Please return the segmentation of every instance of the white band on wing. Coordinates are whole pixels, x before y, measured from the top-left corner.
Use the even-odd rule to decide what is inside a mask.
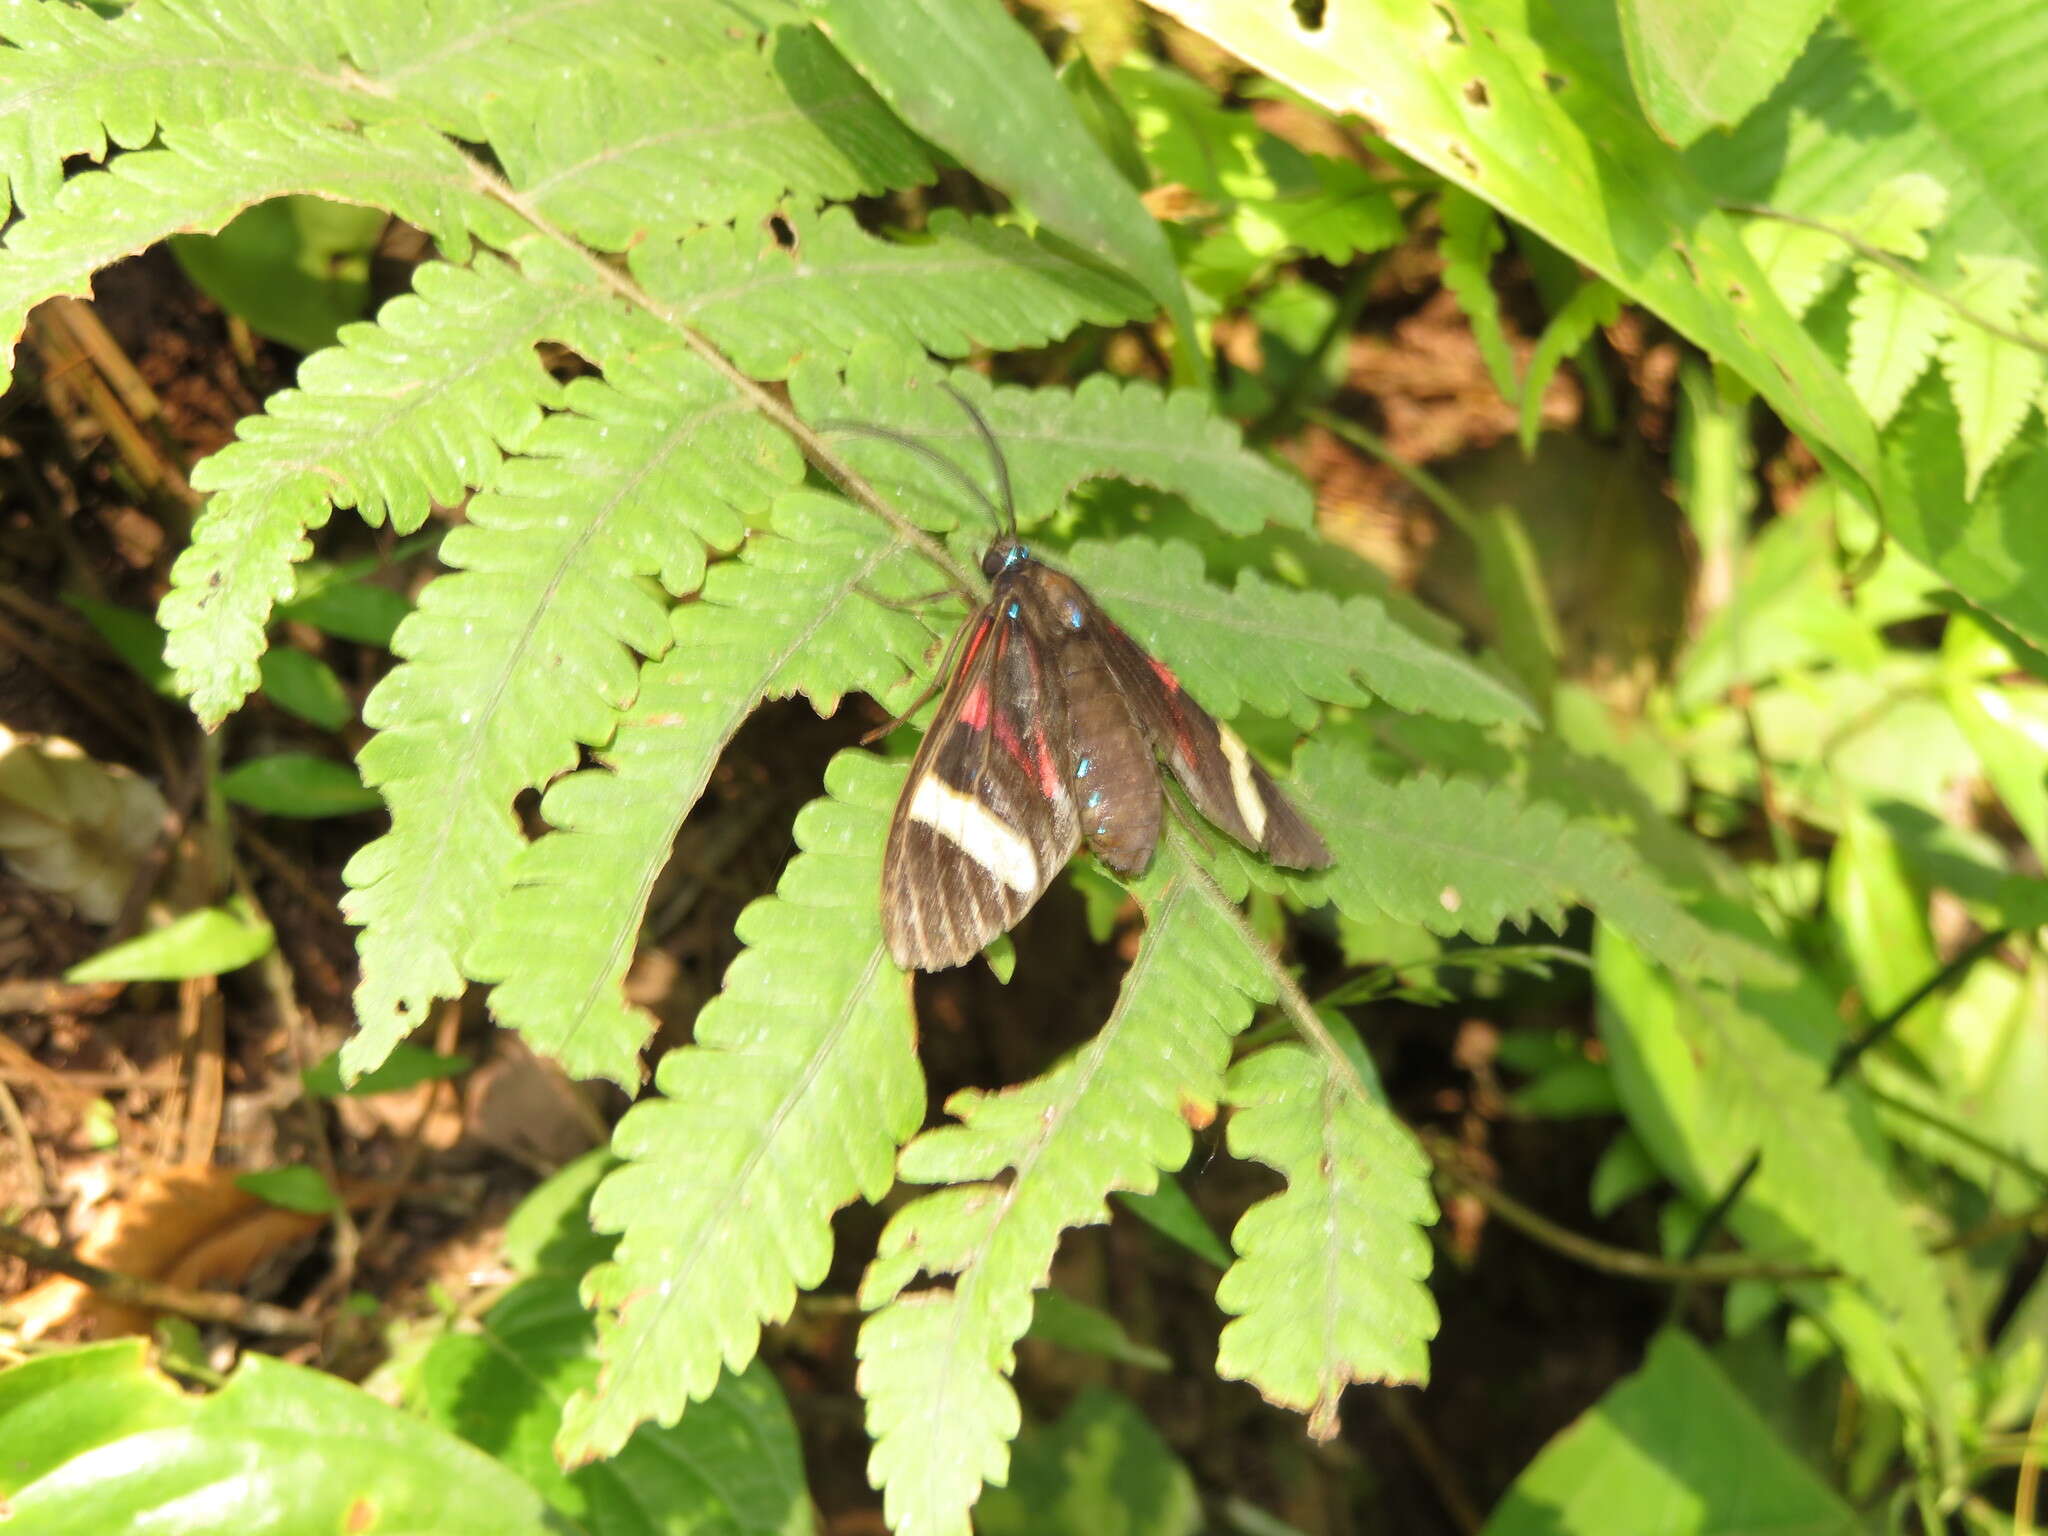
[[[1030,843],[977,799],[950,787],[933,774],[927,774],[919,783],[905,812],[910,821],[922,824],[949,840],[999,882],[1022,894],[1034,894],[1041,886],[1036,856]]]
[[[1267,808],[1254,780],[1248,750],[1240,738],[1229,727],[1218,723],[1220,747],[1228,764],[1233,795],[1239,812],[1250,834],[1250,842],[1255,848],[1261,842],[1268,817]]]

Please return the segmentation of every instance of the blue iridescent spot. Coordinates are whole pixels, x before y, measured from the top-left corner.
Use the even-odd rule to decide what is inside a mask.
[[[1019,604],[1013,600],[1007,607],[1007,616],[1012,619],[1018,618],[1019,613]]]
[[[1095,828],[1092,835],[1099,837],[1105,835],[1106,829],[1104,825],[1098,824]]]
[[[1103,797],[1101,790],[1095,790],[1090,793],[1086,801],[1086,808],[1093,809],[1099,805]]]
[[[1078,606],[1069,606],[1066,617],[1068,625],[1077,630],[1083,626],[1083,616]]]
[[[1078,778],[1085,778],[1091,770],[1093,758],[1083,757],[1079,761],[1074,775]]]
[[[1005,569],[1019,562],[1030,558],[1028,548],[1020,544],[1012,547],[1005,552],[1003,565]]]

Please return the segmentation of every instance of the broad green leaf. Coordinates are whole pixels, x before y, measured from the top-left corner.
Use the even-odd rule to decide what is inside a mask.
[[[217,234],[173,236],[169,248],[189,277],[214,300],[258,334],[309,353],[332,343],[340,324],[360,318],[369,300],[370,257],[388,220],[379,209],[348,206],[319,198],[292,196],[260,204],[235,217]]]
[[[1142,193],[1152,181],[1129,114],[1085,53],[1077,48],[1055,73],[1073,101],[1080,120],[1105,155],[1130,184]]]
[[[65,602],[84,616],[98,634],[132,671],[156,692],[175,696],[170,671],[164,660],[165,633],[149,614],[76,594],[66,594]]]
[[[68,969],[65,979],[74,982],[169,980],[223,974],[251,963],[269,951],[275,939],[271,927],[239,895],[218,906],[191,911],[160,928],[112,946]]]
[[[364,786],[351,765],[308,753],[280,753],[244,761],[220,776],[219,789],[228,800],[260,812],[289,817],[314,818],[353,814],[382,807],[382,797]]]
[[[1166,1371],[1173,1365],[1169,1355],[1134,1342],[1115,1317],[1051,1287],[1035,1292],[1032,1320],[1025,1337],[1065,1349],[1096,1355],[1115,1362],[1154,1371]]]
[[[1507,1491],[1482,1536],[1623,1536],[1655,1531],[1660,1536],[1721,1536],[1738,1532],[1778,1532],[1803,1536],[1861,1536],[1866,1527],[1855,1511],[1824,1483],[1735,1387],[1699,1343],[1669,1328],[1652,1339],[1644,1365],[1550,1443]]]
[[[396,1091],[460,1074],[472,1066],[470,1058],[460,1054],[442,1054],[402,1042],[378,1068],[345,1085],[342,1079],[338,1052],[332,1052],[300,1074],[305,1093],[314,1098],[360,1097]]]
[[[1875,434],[1855,398],[1820,348],[1777,299],[1721,205],[1727,195],[1703,182],[1642,116],[1623,71],[1621,42],[1612,10],[1578,3],[1537,32],[1527,14],[1497,2],[1456,13],[1400,0],[1364,0],[1328,7],[1316,29],[1304,28],[1288,6],[1249,7],[1229,0],[1166,0],[1162,8],[1229,49],[1255,68],[1334,111],[1362,111],[1392,145],[1492,204],[1654,311],[1751,383],[1801,433],[1873,484],[1878,478]]]
[[[1162,1178],[1151,1193],[1118,1192],[1115,1196],[1117,1203],[1154,1230],[1219,1270],[1227,1269],[1232,1260],[1230,1251],[1195,1205],[1178,1178]]]
[[[995,0],[905,0],[879,7],[856,0],[804,0],[826,34],[911,126],[986,181],[1024,204],[1048,228],[1139,281],[1173,317],[1177,334],[1176,371],[1182,382],[1206,384],[1206,371],[1183,284],[1163,233],[1111,160],[1097,145],[1036,44]]]
[[[1532,452],[1541,430],[1542,401],[1553,374],[1566,358],[1576,355],[1599,328],[1613,322],[1619,311],[1622,296],[1608,283],[1595,279],[1581,284],[1564,306],[1550,319],[1531,354],[1520,393],[1518,436],[1525,452]]]
[[[337,638],[388,650],[397,627],[413,609],[412,603],[398,591],[363,580],[334,575],[335,568],[308,561],[298,567],[294,596],[277,607],[278,618],[304,623]]]
[[[606,1178],[591,1203],[595,1226],[622,1234],[615,1257],[587,1277],[584,1299],[597,1310],[601,1376],[569,1399],[557,1445],[572,1466],[616,1452],[644,1419],[674,1424],[690,1402],[711,1395],[723,1368],[738,1369],[753,1356],[761,1325],[788,1317],[798,1288],[819,1284],[832,1261],[831,1214],[857,1196],[876,1201],[892,1186],[895,1149],[918,1125],[924,1107],[908,981],[886,954],[876,899],[887,811],[900,790],[902,769],[854,751],[837,757],[827,774],[828,797],[807,806],[796,827],[803,853],[785,869],[776,894],[746,908],[737,927],[747,947],[729,969],[722,993],[697,1017],[694,1043],[663,1058],[654,1090],[620,1121],[612,1147],[625,1164]]]
[[[501,1296],[472,1327],[434,1339],[417,1369],[415,1405],[429,1422],[465,1439],[517,1474],[577,1530],[635,1536],[703,1531],[728,1536],[810,1536],[816,1525],[805,1485],[795,1425],[773,1375],[763,1364],[721,1379],[715,1391],[673,1427],[642,1425],[613,1456],[565,1473],[550,1448],[565,1398],[594,1384],[599,1372],[593,1319],[577,1299],[578,1274],[555,1272],[524,1280]]]
[[[616,1244],[612,1235],[595,1232],[589,1221],[589,1199],[597,1186],[619,1163],[608,1148],[597,1148],[565,1165],[528,1193],[506,1222],[499,1246],[500,1257],[509,1269],[518,1275],[564,1274],[578,1277],[611,1254]]]
[[[1085,1387],[1055,1425],[1027,1430],[1019,1439],[1007,1487],[990,1489],[976,1511],[975,1527],[980,1536],[1195,1536],[1206,1528],[1201,1501],[1191,1474],[1133,1403],[1103,1387]]]
[[[340,1200],[320,1170],[308,1166],[299,1165],[239,1174],[235,1180],[236,1187],[272,1205],[302,1214],[327,1215],[340,1208]]]
[[[1732,126],[1763,99],[1781,79],[1827,9],[1827,0],[1705,0],[1623,0],[1619,12],[1631,77],[1648,117],[1666,140],[1682,148],[1713,128]]]
[[[1937,295],[1872,262],[1858,262],[1854,268],[1856,291],[1851,303],[1848,366],[1849,382],[1877,424],[1884,426],[1895,416],[1907,393],[1923,374],[1948,323],[1949,311]]]
[[[147,1531],[165,1536],[217,1536],[225,1529],[311,1536],[375,1522],[375,1528],[453,1536],[534,1536],[560,1531],[543,1500],[513,1472],[440,1428],[395,1411],[350,1383],[256,1353],[246,1354],[223,1389],[206,1396],[185,1396],[144,1362],[143,1341],[127,1340],[26,1363],[0,1375],[0,1428],[6,1429],[10,1469],[29,1468],[9,1490],[9,1516],[17,1528],[44,1536],[100,1536],[109,1531]]]
[[[260,686],[265,697],[284,711],[324,730],[337,731],[354,719],[354,706],[335,674],[324,662],[300,649],[285,647],[266,650],[259,661]]]
[[[1549,712],[1564,644],[1538,556],[1524,523],[1511,505],[1502,502],[1475,514],[1467,531],[1477,552],[1481,584],[1498,623],[1500,653],[1542,712]]]
[[[1928,917],[1926,895],[1913,884],[1896,844],[1880,821],[1852,804],[1828,862],[1827,915],[1859,985],[1863,1009],[1870,1018],[1883,1018],[1942,968]],[[1940,999],[1929,999],[1901,1025],[1901,1038],[1914,1047],[1930,1067],[1940,1066],[1936,1032],[1941,1014]]]
[[[1217,1305],[1234,1316],[1219,1339],[1217,1370],[1225,1378],[1247,1380],[1271,1402],[1307,1413],[1309,1434],[1320,1440],[1335,1436],[1340,1395],[1350,1382],[1420,1383],[1428,1379],[1427,1345],[1439,1326],[1436,1305],[1425,1284],[1432,1253],[1424,1229],[1438,1214],[1427,1176],[1428,1159],[1381,1099],[1360,1092],[1358,1079],[1298,1045],[1282,1043],[1257,1052],[1233,1066],[1224,1095],[1232,1108],[1228,1134],[1232,1155],[1265,1163],[1287,1179],[1285,1190],[1254,1205],[1236,1225],[1231,1243],[1240,1256],[1218,1286]]]

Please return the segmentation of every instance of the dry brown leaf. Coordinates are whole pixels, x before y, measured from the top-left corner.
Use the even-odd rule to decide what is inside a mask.
[[[68,739],[18,734],[0,725],[0,851],[15,874],[27,884],[67,897],[86,921],[113,922],[142,860],[149,854],[164,825],[169,809],[156,787],[124,768],[99,763]]]
[[[76,1245],[77,1256],[104,1269],[193,1289],[238,1287],[266,1258],[320,1230],[327,1218],[276,1208],[237,1187],[234,1181],[243,1170],[211,1165],[165,1167],[145,1175],[124,1197],[104,1209],[92,1231]],[[149,1331],[150,1313],[108,1301],[74,1279],[58,1277],[39,1283],[9,1305],[25,1341],[79,1319],[98,1338]],[[364,1205],[388,1191],[368,1186],[344,1191],[352,1208]]]

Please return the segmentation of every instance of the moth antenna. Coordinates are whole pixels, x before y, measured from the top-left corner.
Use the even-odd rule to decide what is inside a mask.
[[[828,419],[813,423],[813,429],[820,433],[844,433],[878,438],[913,452],[944,471],[973,496],[999,526],[1003,520],[1003,513],[980,486],[954,461],[928,444],[908,434],[875,424],[838,419]],[[1008,499],[1007,478],[1003,481],[1006,501]],[[1014,529],[1014,512],[1009,521]]]
[[[1011,480],[1005,457],[993,432],[975,405],[963,394],[948,383],[941,382],[940,387],[951,396],[967,416],[984,442],[996,474],[1009,536],[1014,539],[1017,534],[1017,524]]]

